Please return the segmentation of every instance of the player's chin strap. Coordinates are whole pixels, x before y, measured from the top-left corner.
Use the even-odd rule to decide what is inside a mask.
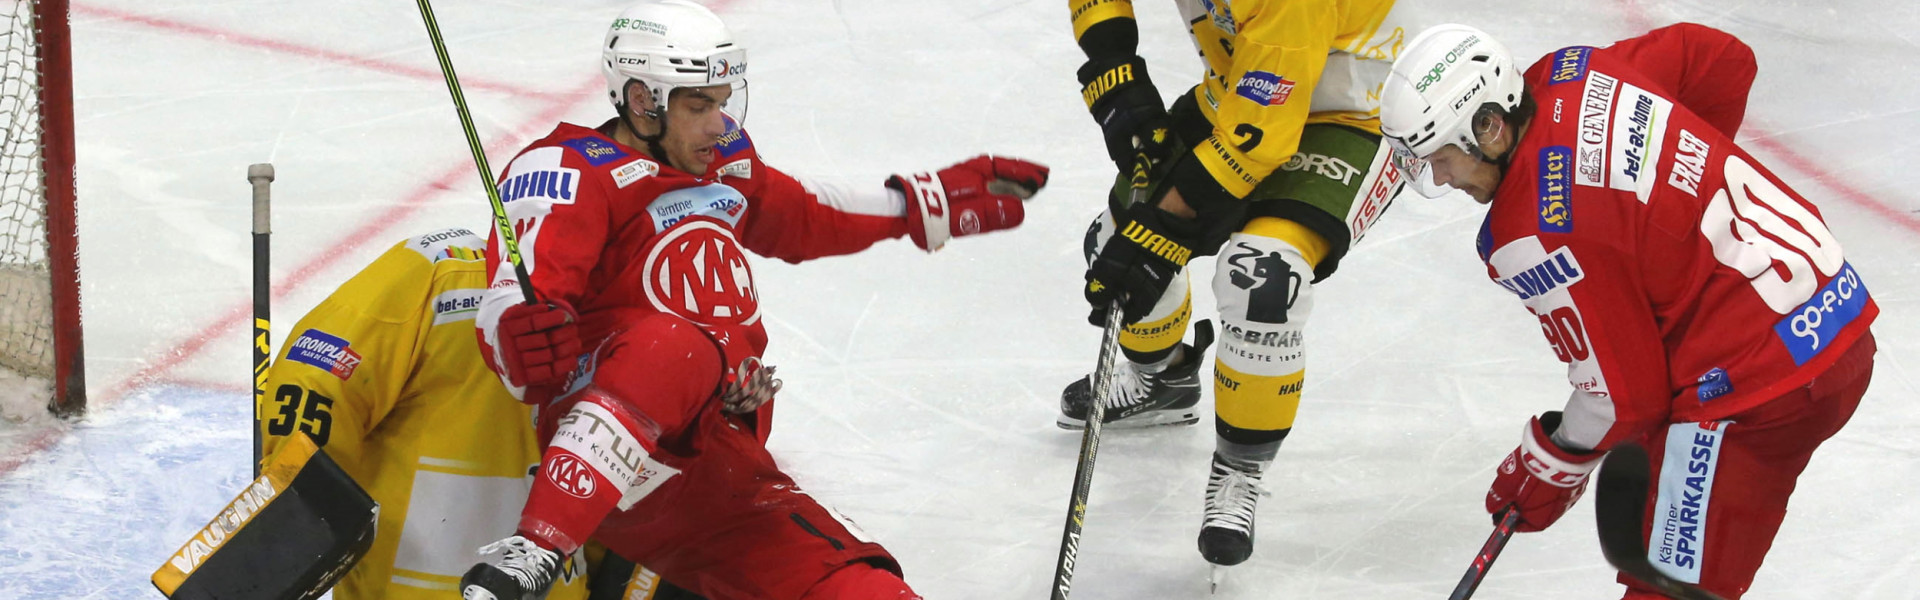
[[[652,136],[641,134],[639,128],[632,122],[632,114],[628,103],[622,103],[616,106],[620,121],[636,138],[646,142],[648,146],[647,151],[650,155],[663,162],[668,160],[660,141],[666,132],[667,124],[664,111],[656,110],[644,110],[646,116],[654,119],[659,125],[659,132]],[[634,83],[630,79],[629,84]]]

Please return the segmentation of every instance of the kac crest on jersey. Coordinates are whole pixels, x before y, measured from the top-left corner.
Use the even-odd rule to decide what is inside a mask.
[[[748,325],[758,322],[761,315],[751,271],[740,245],[729,228],[712,218],[696,216],[664,231],[648,253],[643,273],[646,296],[656,309],[705,325],[739,324]]]

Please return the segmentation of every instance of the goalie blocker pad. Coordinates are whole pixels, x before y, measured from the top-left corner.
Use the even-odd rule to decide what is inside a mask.
[[[152,582],[163,594],[175,600],[232,600],[236,599],[311,600],[327,592],[365,554],[374,539],[379,505],[304,434],[296,432],[275,454],[256,479],[152,575]]]

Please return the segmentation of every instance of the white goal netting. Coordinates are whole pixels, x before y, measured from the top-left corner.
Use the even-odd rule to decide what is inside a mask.
[[[48,383],[54,376],[54,319],[46,221],[46,202],[40,125],[38,3],[31,0],[0,0],[6,23],[0,27],[0,128],[4,128],[4,140],[0,142],[0,368],[12,373],[0,373],[0,415],[16,419],[44,411],[52,392]]]

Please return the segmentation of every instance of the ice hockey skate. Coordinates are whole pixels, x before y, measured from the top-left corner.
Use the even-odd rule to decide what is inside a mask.
[[[461,580],[460,588],[462,600],[543,600],[561,572],[560,558],[556,553],[540,547],[531,541],[516,535],[480,548],[483,561],[470,568]]]
[[[1207,488],[1205,513],[1198,541],[1199,552],[1212,564],[1210,583],[1217,588],[1225,576],[1226,568],[1242,563],[1250,557],[1253,548],[1254,520],[1258,498],[1269,494],[1261,485],[1262,470],[1259,465],[1224,458],[1216,452],[1213,457]]]
[[[1183,344],[1180,360],[1155,373],[1141,372],[1133,362],[1123,360],[1115,368],[1114,394],[1106,406],[1103,421],[1105,427],[1125,429],[1169,425],[1188,425],[1198,422],[1197,405],[1201,395],[1199,371],[1206,350],[1214,339],[1210,321],[1202,320],[1195,324],[1194,344]],[[1087,415],[1093,399],[1092,374],[1071,383],[1061,394],[1061,413],[1056,423],[1063,429],[1076,430],[1085,428]]]

